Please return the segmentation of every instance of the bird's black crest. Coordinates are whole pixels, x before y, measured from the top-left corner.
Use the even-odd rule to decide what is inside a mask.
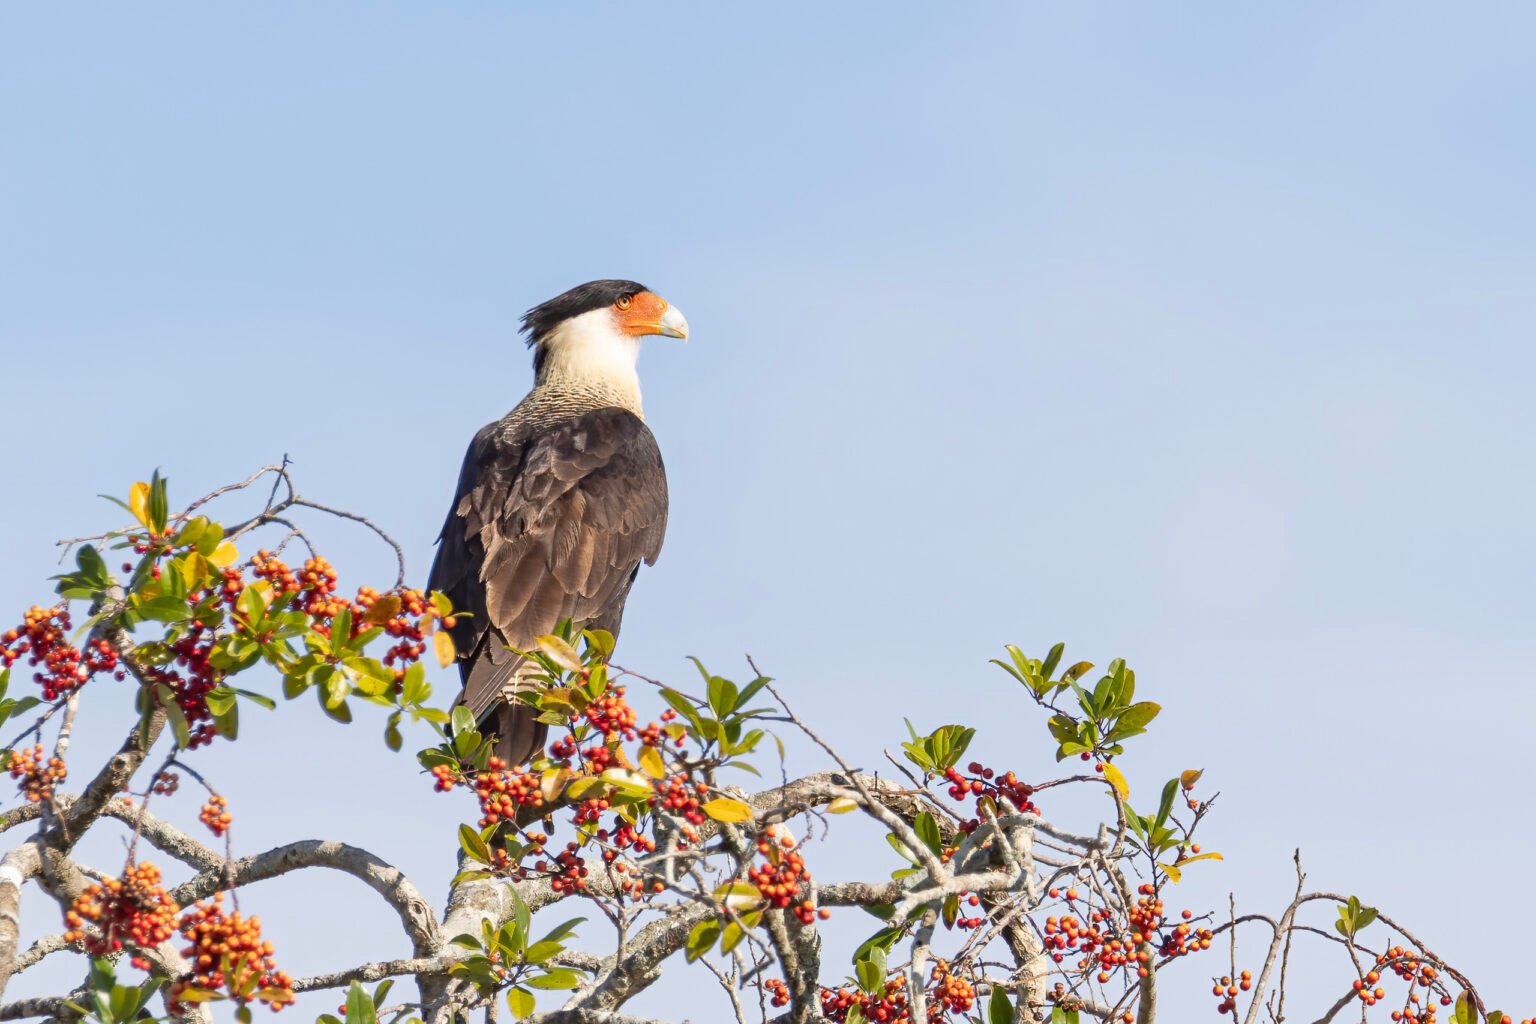
[[[530,346],[537,345],[551,331],[563,321],[590,311],[608,306],[624,295],[631,295],[648,289],[633,280],[603,279],[588,282],[577,286],[528,310],[522,318],[522,329]]]

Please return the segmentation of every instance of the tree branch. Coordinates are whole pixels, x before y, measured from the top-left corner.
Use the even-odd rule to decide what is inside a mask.
[[[374,890],[396,911],[418,957],[435,955],[441,945],[441,937],[431,907],[402,871],[365,850],[335,841],[308,840],[294,843],[238,860],[226,866],[222,859],[170,893],[180,905],[186,905],[228,888],[235,888],[307,868],[324,867],[350,874]]]

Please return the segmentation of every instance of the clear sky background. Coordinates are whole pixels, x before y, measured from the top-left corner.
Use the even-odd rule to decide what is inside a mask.
[[[1221,798],[1204,840],[1228,859],[1193,872],[1176,898],[1196,908],[1281,909],[1299,846],[1312,882],[1397,912],[1508,1012],[1536,1011],[1524,943],[1503,944],[1536,909],[1526,878],[1536,845],[1529,808],[1535,488],[1531,470],[1536,191],[1532,8],[1522,4],[327,4],[7,6],[0,18],[0,424],[7,453],[0,545],[0,606],[7,620],[48,595],[57,539],[116,524],[104,501],[159,465],[183,500],[288,454],[306,494],[372,514],[404,542],[422,580],[467,438],[522,397],[531,375],[515,320],[529,306],[589,277],[639,278],[688,313],[692,342],[648,341],[641,363],[648,419],[665,452],[673,495],[669,538],[629,603],[620,661],[685,681],[689,653],[741,675],[749,651],[829,738],[868,768],[915,723],[979,722],[978,755],[1037,779],[1053,772],[1044,724],[988,659],[1007,641],[1103,662],[1124,655],[1165,714],[1122,762],[1141,804],[1176,770],[1202,766]],[[451,826],[471,813],[383,750],[377,721],[342,729],[304,702],[198,757],[231,798],[241,852],[317,835],[351,840],[403,865],[435,900],[450,877]],[[362,887],[340,876],[258,885],[245,896],[295,975],[407,952],[391,918]],[[349,583],[391,579],[388,553],[357,530],[316,527]],[[722,1011],[679,967],[638,1009],[708,1022]],[[1178,1020],[1211,1013],[1208,980],[1226,956],[1165,985]],[[1306,1020],[1349,985],[1347,965],[1333,958],[1297,987]],[[870,868],[847,846],[811,855],[823,881]],[[122,717],[85,718],[75,750],[116,741]],[[74,981],[66,965],[21,976],[8,996]],[[54,930],[55,910],[33,900],[26,931]],[[856,940],[870,920],[848,911],[833,940]],[[114,869],[121,850],[103,839],[93,856]],[[171,812],[191,823],[199,801],[188,792]],[[1073,820],[1087,811],[1046,800],[1045,813]]]

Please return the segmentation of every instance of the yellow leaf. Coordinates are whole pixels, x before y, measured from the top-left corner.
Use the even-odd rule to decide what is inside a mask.
[[[180,571],[186,586],[190,589],[199,589],[204,579],[211,571],[207,559],[195,551],[191,551],[181,559]]]
[[[720,797],[707,802],[700,808],[711,818],[717,821],[732,823],[741,823],[750,822],[753,818],[752,808],[747,804],[739,800],[725,797]]]
[[[654,746],[645,746],[642,750],[639,757],[639,767],[653,778],[660,779],[664,777],[666,773],[665,763],[659,751]]]
[[[222,541],[208,557],[208,561],[213,565],[221,569],[233,564],[238,558],[238,551],[235,545],[229,541]]]
[[[1123,774],[1114,764],[1106,762],[1103,766],[1103,773],[1106,779],[1114,789],[1122,800],[1128,799],[1129,789],[1128,782]]]
[[[542,775],[540,784],[541,794],[546,803],[553,803],[564,788],[567,780],[575,774],[568,768],[546,770]]]
[[[539,648],[553,661],[561,667],[571,671],[581,671],[583,666],[575,650],[565,641],[553,634],[537,637],[536,642]]]
[[[1197,861],[1214,859],[1215,860],[1224,860],[1223,855],[1217,852],[1209,852],[1182,858],[1178,861],[1181,866]]]
[[[456,659],[456,651],[450,634],[446,631],[440,631],[434,635],[434,649],[440,666],[445,668],[453,664]]]
[[[828,813],[839,814],[848,813],[858,808],[858,801],[851,797],[840,797],[833,799],[827,806]]]
[[[1164,870],[1170,880],[1176,883],[1180,882],[1182,877],[1182,873],[1179,868],[1172,864],[1166,863],[1160,863],[1157,865]]]
[[[131,512],[147,530],[151,527],[148,508],[151,488],[149,483],[141,481],[135,483],[130,490],[129,505]]]
[[[369,607],[364,616],[364,621],[373,625],[383,625],[398,614],[402,607],[403,601],[398,595],[387,594],[380,597]]]
[[[176,996],[179,1001],[198,1003],[222,999],[220,993],[215,990],[190,986],[177,991]]]
[[[571,800],[584,800],[590,795],[596,795],[606,790],[608,784],[600,778],[587,776],[576,779],[566,789],[565,796]]]
[[[601,777],[605,782],[623,792],[636,796],[649,796],[653,791],[650,780],[645,776],[639,773],[619,768],[604,770]]]
[[[1180,783],[1182,788],[1187,791],[1193,788],[1193,787],[1203,774],[1203,770],[1184,770],[1180,776]]]
[[[715,899],[728,909],[739,912],[751,910],[762,905],[765,901],[760,890],[754,885],[742,882],[731,882],[717,887],[713,894]]]

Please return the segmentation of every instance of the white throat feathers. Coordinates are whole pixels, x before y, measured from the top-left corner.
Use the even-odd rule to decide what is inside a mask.
[[[599,308],[563,321],[540,340],[536,388],[600,394],[609,404],[626,409],[643,418],[637,364],[641,338],[623,333],[610,308]]]

